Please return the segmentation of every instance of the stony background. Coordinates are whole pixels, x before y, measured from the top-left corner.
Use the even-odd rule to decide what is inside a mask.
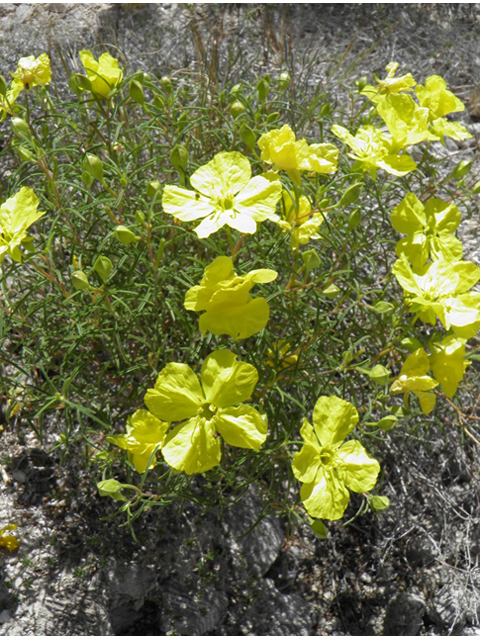
[[[391,498],[392,508],[381,516],[366,514],[347,527],[335,522],[326,540],[319,540],[308,530],[289,536],[282,521],[270,515],[260,520],[262,505],[253,489],[226,513],[205,515],[188,505],[180,516],[176,511],[148,514],[134,526],[138,542],[114,520],[99,520],[108,513],[107,501],[97,499],[94,482],[70,460],[59,461],[47,442],[39,443],[31,433],[4,431],[1,436],[0,523],[17,522],[21,546],[14,555],[0,549],[0,635],[334,635],[380,634],[399,635],[480,635],[480,510],[479,448],[450,426],[447,412],[443,430],[422,435],[393,433],[385,455],[383,492]],[[7,76],[22,55],[48,53],[53,61],[59,92],[68,74],[79,69],[77,50],[92,47],[97,54],[108,48],[129,71],[144,69],[152,73],[194,74],[207,65],[220,82],[230,73],[234,81],[288,68],[296,82],[313,87],[319,82],[350,87],[354,79],[370,71],[380,72],[393,59],[420,78],[439,72],[469,105],[464,121],[474,136],[468,144],[449,147],[452,157],[477,157],[479,131],[476,121],[480,116],[480,12],[477,5],[299,5],[47,4],[0,4],[0,72]],[[470,209],[462,226],[469,257],[480,263],[478,213]],[[465,401],[473,406],[478,390],[469,389]]]

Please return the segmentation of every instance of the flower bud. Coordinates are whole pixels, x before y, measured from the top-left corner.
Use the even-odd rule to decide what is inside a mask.
[[[242,92],[242,86],[239,82],[239,84],[234,85],[230,91],[230,94],[236,96],[240,95]]]
[[[1,96],[5,97],[7,92],[7,86],[6,81],[3,75],[0,75],[0,96]]]
[[[129,84],[129,93],[131,98],[137,103],[144,106],[145,100],[144,95],[143,88],[139,81],[134,79]]]
[[[162,187],[160,182],[158,181],[150,181],[147,185],[146,192],[147,196],[151,199],[160,194]]]
[[[327,287],[327,288],[323,290],[323,295],[329,299],[333,299],[337,297],[340,292],[340,290],[336,285],[332,284]]]
[[[389,314],[394,310],[394,305],[385,301],[380,301],[371,308],[375,311],[374,312],[380,315],[384,315]]]
[[[252,129],[247,125],[243,124],[240,129],[240,136],[245,145],[251,150],[253,151],[255,147],[256,143],[256,137]]]
[[[94,271],[99,275],[104,284],[107,281],[113,268],[113,264],[109,258],[105,256],[99,256],[95,262],[93,267]]]
[[[266,99],[268,95],[270,89],[270,85],[269,81],[265,78],[262,78],[257,84],[257,90],[259,98],[263,103]]]
[[[236,118],[243,114],[245,111],[245,107],[241,101],[237,100],[235,100],[230,106],[230,111],[233,117]]]
[[[161,79],[160,83],[163,89],[167,94],[171,94],[173,91],[173,86],[171,80],[168,76],[163,76]]]
[[[128,245],[135,241],[141,239],[133,233],[129,228],[123,225],[118,225],[113,233],[114,237],[121,243],[125,245]]]
[[[413,337],[407,337],[403,339],[402,339],[400,344],[406,349],[412,353],[418,349],[422,348],[422,346],[421,342],[417,339]]]
[[[303,253],[302,254],[302,259],[305,265],[305,270],[307,272],[321,265],[321,260],[314,248]]]
[[[280,113],[278,112],[273,112],[269,114],[266,120],[266,124],[269,125],[274,123],[279,120],[280,116]]]
[[[389,508],[390,504],[390,499],[386,496],[380,496],[376,495],[374,496],[369,496],[368,501],[369,505],[372,510],[376,512]]]
[[[472,161],[462,160],[454,169],[451,174],[449,178],[458,179],[464,177],[471,169],[472,165]]]
[[[387,368],[382,365],[376,365],[368,374],[371,380],[373,380],[376,384],[383,385],[387,384],[390,376],[390,372]]]
[[[27,122],[22,119],[14,116],[11,120],[11,127],[15,135],[19,138],[27,141],[31,141],[32,135],[30,128]]]
[[[83,271],[75,271],[71,276],[71,280],[72,284],[76,290],[86,290],[90,288],[90,283],[89,285],[88,279],[86,275]]]
[[[83,161],[83,166],[84,170],[88,173],[95,179],[103,183],[104,178],[103,171],[103,164],[101,160],[97,156],[93,154],[87,153]]]
[[[35,158],[31,151],[27,148],[23,146],[20,146],[15,148],[21,160],[25,162],[34,162]]]
[[[287,70],[285,71],[280,74],[278,81],[278,87],[280,91],[285,91],[290,85],[291,81],[291,77]]]
[[[397,424],[398,420],[397,416],[392,415],[388,415],[386,416],[385,416],[378,422],[376,426],[385,431],[389,431],[390,430]]]
[[[145,223],[145,213],[142,211],[137,209],[135,212],[135,219],[138,225],[143,226]]]
[[[359,208],[355,208],[350,214],[349,216],[348,225],[348,231],[351,231],[359,226],[361,222],[362,217],[361,212]]]
[[[356,202],[360,196],[363,189],[363,183],[361,182],[359,183],[355,183],[349,186],[343,194],[337,206],[347,206]]]
[[[364,89],[368,82],[368,80],[366,76],[363,76],[358,80],[356,82],[359,94]]]
[[[187,168],[189,159],[189,155],[188,151],[184,147],[180,145],[176,145],[172,150],[170,154],[170,159],[171,163],[179,173],[184,172],[185,173]]]

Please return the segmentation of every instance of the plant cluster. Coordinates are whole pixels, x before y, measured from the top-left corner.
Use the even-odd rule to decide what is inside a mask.
[[[8,421],[25,420],[42,439],[50,414],[56,416],[57,448],[66,456],[81,442],[89,460],[102,474],[98,492],[120,502],[129,523],[145,510],[189,499],[206,506],[237,498],[254,482],[260,487],[268,506],[310,523],[318,535],[327,535],[323,520],[342,519],[352,492],[363,495],[359,510],[386,508],[389,499],[373,493],[381,468],[382,444],[392,430],[422,414],[408,400],[413,392],[424,415],[433,412],[439,385],[448,402],[454,397],[468,365],[465,346],[480,328],[480,293],[471,290],[480,278],[480,267],[463,260],[462,244],[455,234],[462,215],[453,198],[480,192],[480,187],[466,184],[471,163],[461,162],[447,177],[432,145],[470,137],[464,126],[446,117],[465,108],[440,76],[430,76],[422,86],[409,74],[397,77],[398,63],[388,64],[386,77],[371,85],[361,79],[349,114],[333,110],[326,91],[305,98],[297,94],[288,73],[281,74],[276,90],[269,75],[254,86],[208,87],[200,77],[192,84],[172,77],[156,80],[141,72],[126,78],[116,59],[104,52],[97,61],[90,51],[79,52],[86,74],[72,74],[68,84],[77,99],[63,103],[49,92],[50,70],[48,56],[22,58],[10,84],[0,86],[2,115],[10,118],[12,138],[2,155],[13,168],[0,214],[2,390]],[[404,236],[396,244],[394,266],[391,227]],[[404,393],[404,405],[394,402],[397,393]],[[405,293],[402,301],[394,277]]]

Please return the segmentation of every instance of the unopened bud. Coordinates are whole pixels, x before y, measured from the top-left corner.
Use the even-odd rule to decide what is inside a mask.
[[[172,150],[170,154],[170,159],[171,163],[179,173],[182,171],[185,173],[187,168],[189,159],[189,155],[188,151],[184,147],[180,145],[176,145]]]
[[[75,271],[71,276],[71,282],[75,289],[80,290],[86,290],[90,288],[90,283],[89,285],[88,279],[86,275],[83,271]]]
[[[285,91],[290,85],[291,81],[291,77],[287,70],[285,71],[280,74],[278,81],[278,86],[280,91]]]
[[[95,179],[101,182],[103,182],[104,177],[103,172],[103,164],[101,160],[97,156],[93,154],[87,153],[83,161],[83,168]]]
[[[118,225],[113,233],[114,237],[121,243],[125,245],[128,245],[135,241],[141,239],[137,236],[127,227],[123,225]]]

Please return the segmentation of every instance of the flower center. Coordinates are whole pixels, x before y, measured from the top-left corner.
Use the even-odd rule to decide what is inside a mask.
[[[331,467],[333,464],[335,456],[335,454],[334,450],[328,447],[323,447],[320,451],[320,461],[323,466],[327,467]]]
[[[217,407],[207,402],[202,405],[198,412],[198,416],[199,415],[207,420],[211,420],[213,418],[217,411]]]

